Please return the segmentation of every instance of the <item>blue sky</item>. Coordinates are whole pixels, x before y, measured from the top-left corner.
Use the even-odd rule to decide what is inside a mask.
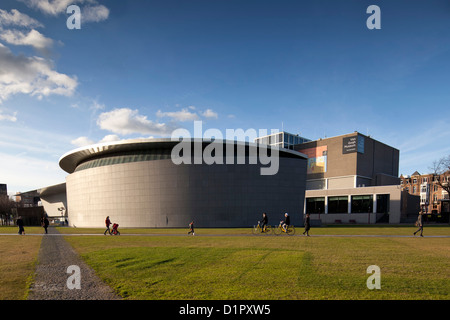
[[[156,1],[130,0],[126,1],[78,0],[2,0],[0,7],[0,183],[7,183],[9,194],[64,182],[67,174],[58,167],[58,160],[63,154],[77,147],[91,143],[141,137],[169,137],[172,130],[181,126],[193,131],[193,120],[203,120],[203,128],[232,129],[281,129],[313,139],[328,137],[359,131],[400,150],[400,173],[427,172],[433,161],[450,153],[449,107],[450,89],[450,4],[446,1],[400,1],[330,0],[288,1],[262,0]],[[66,7],[76,3],[81,9],[81,30],[68,30]],[[373,3],[381,8],[381,30],[368,30],[366,8]]]

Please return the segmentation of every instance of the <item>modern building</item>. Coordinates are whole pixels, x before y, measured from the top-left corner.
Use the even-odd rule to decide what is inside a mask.
[[[356,132],[350,134],[303,143],[295,146],[295,150],[308,156],[305,204],[304,212],[312,214],[312,219],[316,219],[324,223],[373,223],[380,222],[399,223],[406,208],[402,207],[400,182],[398,177],[399,159],[399,150],[378,141],[370,137]]]
[[[23,208],[30,207],[36,207],[40,206],[40,199],[38,190],[30,190],[32,191],[22,192],[17,192],[15,195],[15,200],[19,207],[25,207]]]
[[[272,134],[256,138],[254,142],[258,144],[270,145],[271,146],[276,146],[280,148],[290,149],[293,150],[295,145],[301,144],[312,140],[297,135],[282,131],[282,132]]]
[[[69,225],[79,227],[103,227],[106,216],[123,227],[186,227],[193,219],[197,227],[247,227],[256,223],[261,217],[263,212],[267,212],[271,224],[277,224],[286,212],[290,213],[292,224],[302,224],[307,159],[305,155],[292,150],[269,147],[247,142],[227,141],[209,141],[193,139],[185,141],[189,145],[180,152],[180,142],[169,139],[135,139],[94,145],[73,150],[62,156],[59,163],[61,168],[69,174],[66,180],[67,206]],[[276,174],[269,175],[261,174],[263,169],[276,164]],[[271,161],[257,161],[266,154]],[[216,161],[206,161],[208,155]],[[187,161],[180,163],[181,158]]]
[[[66,183],[62,183],[56,185],[50,186],[36,190],[39,194],[40,200],[41,205],[45,208],[45,213],[52,224],[61,224],[65,225],[67,218],[67,204]]]
[[[339,189],[340,188],[352,188],[372,186],[399,185],[398,171],[399,167],[399,150],[357,132],[345,135],[308,142],[295,146],[295,150],[308,155],[307,182],[307,190]]]

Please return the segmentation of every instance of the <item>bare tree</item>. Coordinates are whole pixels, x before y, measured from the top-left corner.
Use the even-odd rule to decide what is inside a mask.
[[[450,199],[450,183],[449,179],[450,175],[450,155],[449,155],[433,162],[433,165],[430,169],[432,170],[435,177],[435,182],[444,190],[448,193]]]
[[[11,209],[16,206],[15,205],[15,201],[14,203],[7,195],[0,195],[0,216],[1,224],[4,225],[9,225],[11,221]]]

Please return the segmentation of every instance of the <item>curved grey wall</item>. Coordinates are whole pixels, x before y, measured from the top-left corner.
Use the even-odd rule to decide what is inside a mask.
[[[274,175],[260,175],[261,164],[234,164],[225,165],[190,164],[174,165],[170,159],[134,162],[101,166],[73,172],[67,178],[67,193],[69,225],[79,227],[104,227],[105,216],[110,216],[111,222],[117,222],[122,227],[186,227],[194,219],[196,227],[249,227],[261,218],[262,212],[266,212],[269,217],[269,224],[278,224],[284,213],[288,211],[294,224],[301,224],[306,180],[306,160],[300,157],[283,157],[280,153],[278,174]]]

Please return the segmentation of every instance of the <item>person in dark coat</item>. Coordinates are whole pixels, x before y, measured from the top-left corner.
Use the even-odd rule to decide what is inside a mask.
[[[305,219],[305,232],[304,230],[303,235],[305,235],[305,233],[308,237],[309,236],[310,224],[310,215],[311,214],[307,213]]]
[[[25,235],[24,224],[21,216],[19,216],[16,221],[16,223],[19,228],[19,230],[18,234],[23,235],[21,234]]]
[[[111,236],[111,232],[110,228],[111,222],[109,216],[107,216],[105,220],[106,229],[104,233],[105,236],[106,234],[107,231]]]
[[[268,225],[268,218],[266,213],[263,213],[263,218],[260,225],[261,229],[261,232],[264,232],[264,228]]]
[[[48,234],[48,230],[47,229],[49,225],[49,221],[45,215],[41,220],[42,227],[45,229],[45,234]]]

